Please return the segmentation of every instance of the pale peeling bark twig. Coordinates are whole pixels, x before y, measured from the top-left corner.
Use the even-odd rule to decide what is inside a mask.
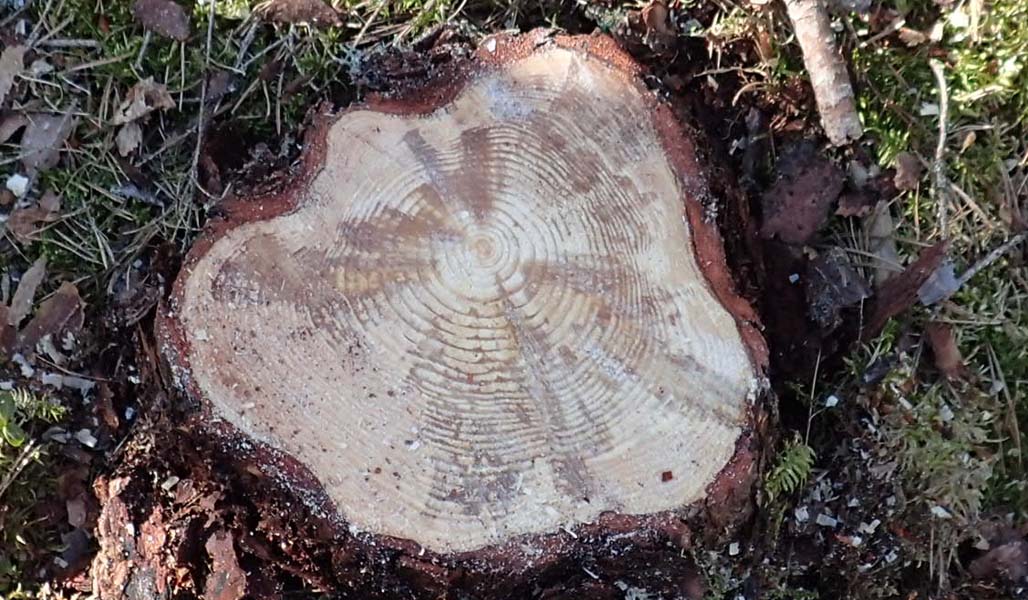
[[[784,0],[788,14],[804,56],[804,62],[809,74],[825,133],[833,145],[844,145],[861,137],[862,127],[858,116],[854,94],[845,64],[838,52],[826,9],[821,0]]]
[[[940,235],[945,239],[948,235],[949,182],[945,170],[945,156],[948,121],[948,93],[942,62],[932,59],[929,64],[937,83],[939,102],[939,110],[938,117],[939,121],[937,146],[931,168],[931,174],[937,202],[937,218]]]

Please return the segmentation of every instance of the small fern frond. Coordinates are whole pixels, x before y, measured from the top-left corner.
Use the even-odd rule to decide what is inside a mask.
[[[811,473],[817,454],[797,435],[788,442],[778,456],[776,464],[766,477],[764,486],[767,497],[767,502],[772,502],[779,497],[793,493],[805,484]]]

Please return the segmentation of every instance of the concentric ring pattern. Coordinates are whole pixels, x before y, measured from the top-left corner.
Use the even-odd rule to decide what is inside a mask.
[[[359,530],[410,539],[439,552],[463,551],[589,521],[606,511],[640,514],[672,509],[696,500],[732,455],[755,376],[733,319],[711,294],[692,254],[689,228],[683,214],[683,186],[665,157],[643,94],[602,62],[572,50],[552,48],[475,78],[451,104],[427,116],[388,115],[368,110],[347,112],[329,131],[326,162],[292,214],[239,226],[221,237],[199,260],[185,283],[178,315],[188,336],[192,376],[218,415],[253,437],[295,457],[311,469],[344,518]]]

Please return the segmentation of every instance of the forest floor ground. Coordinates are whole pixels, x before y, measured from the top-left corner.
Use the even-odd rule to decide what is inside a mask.
[[[298,155],[307,111],[325,101],[339,107],[431,70],[433,61],[492,32],[552,26],[573,33],[610,32],[651,72],[647,82],[711,139],[707,159],[744,201],[720,216],[741,288],[761,309],[772,345],[776,438],[757,493],[758,518],[724,545],[693,549],[706,598],[1028,598],[1028,335],[1028,5],[1020,0],[838,0],[832,22],[849,64],[866,135],[848,148],[830,148],[824,141],[799,49],[782,6],[772,1],[674,1],[665,20],[643,19],[644,4],[516,0],[342,0],[330,10],[316,0],[183,2],[181,11],[158,10],[167,0],[0,0],[0,314],[6,322],[0,345],[0,598],[86,597],[99,503],[93,482],[114,473],[130,451],[139,452],[168,402],[146,386],[153,369],[152,319],[183,254],[223,197],[291,165]],[[817,205],[816,234],[792,245],[758,236],[763,208],[791,192]],[[149,475],[172,497],[183,478],[171,462]],[[317,579],[285,573],[285,592],[315,594]],[[897,314],[877,331],[867,329],[884,304]],[[899,274],[919,257],[929,280]]]

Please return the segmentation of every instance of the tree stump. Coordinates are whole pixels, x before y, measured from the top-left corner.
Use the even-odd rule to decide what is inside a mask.
[[[190,252],[157,328],[161,345],[180,389],[201,407],[196,424],[235,455],[251,457],[312,514],[331,522],[349,553],[378,558],[353,559],[377,578],[368,589],[398,586],[413,593],[462,587],[491,597],[558,584],[565,573],[609,584],[631,570],[660,563],[666,577],[681,558],[667,543],[687,544],[686,517],[748,500],[756,460],[752,421],[767,355],[751,307],[734,293],[695,149],[697,141],[642,83],[643,70],[604,36],[566,37],[537,33],[487,38],[473,57],[394,97],[379,96],[320,121],[309,136],[300,176],[274,196],[235,199]]]

